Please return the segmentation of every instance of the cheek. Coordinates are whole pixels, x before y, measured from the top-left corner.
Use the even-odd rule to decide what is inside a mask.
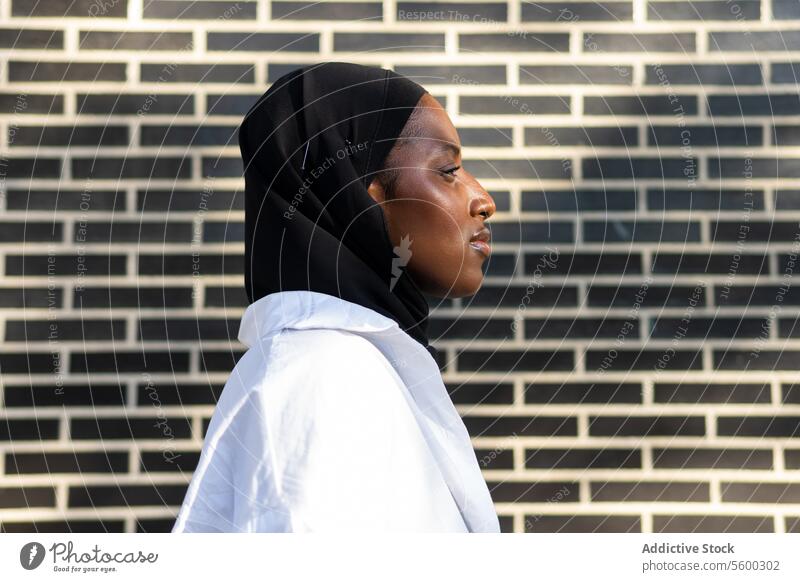
[[[456,214],[457,210],[452,204],[419,202],[413,211],[404,212],[398,222],[400,230],[398,239],[408,233],[412,242],[410,264],[415,276],[438,286],[448,286],[467,272],[471,272],[474,266],[470,260],[476,258],[471,256],[463,237],[463,228]]]
[[[464,245],[461,224],[454,208],[441,202],[419,200],[399,205],[396,213],[393,209],[398,238],[408,234],[419,252],[427,254],[461,252]]]

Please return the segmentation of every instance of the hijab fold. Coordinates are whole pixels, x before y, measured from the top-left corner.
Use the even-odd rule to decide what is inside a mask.
[[[428,304],[420,289],[406,273],[398,269],[408,258],[395,255],[381,206],[370,197],[368,189],[425,90],[420,85],[390,70],[344,62],[326,62],[293,70],[277,79],[246,114],[238,134],[245,175],[245,285],[250,304],[269,294],[285,291],[306,290],[328,294],[371,309],[398,322],[399,327],[424,346],[435,359],[437,353],[427,340]]]

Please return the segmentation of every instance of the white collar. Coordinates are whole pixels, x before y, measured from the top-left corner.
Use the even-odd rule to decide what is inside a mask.
[[[255,345],[259,340],[283,329],[302,329],[317,328],[340,329],[364,333],[383,332],[393,328],[412,339],[400,329],[397,322],[371,309],[328,294],[310,291],[296,291],[274,293],[263,297],[248,306],[243,315],[238,336],[239,341],[248,347]]]

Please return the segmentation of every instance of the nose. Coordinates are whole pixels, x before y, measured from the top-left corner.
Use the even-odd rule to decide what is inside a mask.
[[[470,187],[471,192],[470,207],[470,215],[474,216],[479,215],[485,220],[489,219],[496,211],[496,206],[492,197],[471,174],[470,176],[472,183]]]

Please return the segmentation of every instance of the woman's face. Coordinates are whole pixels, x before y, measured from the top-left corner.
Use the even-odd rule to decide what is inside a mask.
[[[474,177],[461,166],[460,141],[456,130],[442,106],[429,94],[425,94],[417,105],[415,116],[421,128],[420,134],[401,147],[393,149],[387,160],[385,169],[398,169],[397,178],[389,200],[381,180],[374,178],[369,188],[370,195],[382,206],[392,243],[401,249],[397,256],[410,257],[404,269],[423,292],[435,297],[462,297],[476,294],[483,280],[482,266],[489,253],[489,232],[484,223],[496,210],[493,199]]]

